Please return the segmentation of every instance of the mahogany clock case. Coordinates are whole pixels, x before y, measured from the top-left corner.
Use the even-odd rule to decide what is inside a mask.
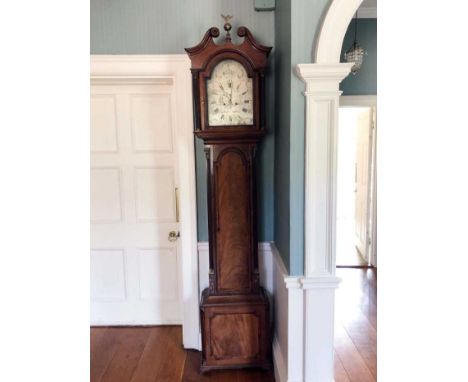
[[[271,368],[271,333],[269,301],[265,291],[259,285],[255,174],[256,170],[256,150],[258,142],[265,134],[264,117],[265,80],[264,73],[270,48],[258,44],[245,26],[238,29],[238,35],[245,38],[241,44],[233,45],[226,25],[227,34],[223,44],[217,44],[212,40],[220,35],[217,27],[210,28],[197,46],[186,49],[192,63],[193,99],[195,135],[204,140],[206,157],[209,237],[209,287],[203,291],[201,302],[202,360],[201,371],[227,368],[254,367]],[[243,66],[252,82],[253,106],[253,124],[247,125],[209,126],[208,112],[207,82],[216,66],[223,60],[235,60]]]

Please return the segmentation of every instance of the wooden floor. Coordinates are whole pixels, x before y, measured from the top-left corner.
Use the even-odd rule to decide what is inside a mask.
[[[377,381],[377,271],[373,269],[340,268],[336,270],[337,276],[342,278],[342,282],[336,293],[335,357],[335,382],[364,382]]]
[[[91,328],[91,382],[156,382],[201,381],[266,382],[274,381],[273,372],[254,370],[219,371],[200,375],[198,369],[200,362],[200,353],[196,351],[184,351],[181,346],[181,327],[177,326],[152,327]],[[364,269],[337,269],[337,275],[344,279],[337,293],[335,356],[335,382],[359,382],[376,381],[376,271]]]
[[[201,353],[196,351],[183,351],[182,346],[182,335],[180,326],[159,326],[161,327],[91,328],[91,382],[175,382],[181,381],[192,382],[197,381],[236,382],[249,381],[261,382],[274,381],[273,372],[258,370],[244,370],[218,371],[200,375],[198,371],[201,359]]]

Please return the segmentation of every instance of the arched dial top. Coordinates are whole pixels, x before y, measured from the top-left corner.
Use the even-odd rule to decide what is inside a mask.
[[[210,78],[207,81],[208,119],[210,126],[223,126],[252,125],[254,117],[253,104],[253,91],[252,78],[249,77],[243,65],[237,61],[232,59],[226,59],[219,62],[214,68]]]

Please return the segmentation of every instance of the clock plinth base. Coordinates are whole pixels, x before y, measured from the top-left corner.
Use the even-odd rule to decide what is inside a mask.
[[[259,293],[224,295],[210,295],[209,290],[205,289],[202,294],[201,307],[202,337],[203,344],[202,361],[200,369],[202,373],[212,370],[257,367],[265,369],[272,369],[271,354],[269,302],[265,292],[262,288]]]

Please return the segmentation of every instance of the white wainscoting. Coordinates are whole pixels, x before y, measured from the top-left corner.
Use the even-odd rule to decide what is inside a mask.
[[[303,292],[300,277],[289,276],[281,257],[273,242],[261,242],[258,249],[260,280],[261,284],[266,290],[270,298],[272,321],[274,325],[273,344],[273,354],[275,378],[277,382],[296,382],[303,381]],[[198,242],[199,266],[199,278],[200,294],[209,284],[208,278],[209,264],[209,246],[207,242]]]
[[[279,382],[287,382],[288,340],[288,325],[289,321],[288,302],[288,292],[284,280],[288,273],[280,256],[278,251],[275,246],[271,243],[273,268],[274,302],[272,309],[274,314],[273,354],[274,364],[275,380]]]

